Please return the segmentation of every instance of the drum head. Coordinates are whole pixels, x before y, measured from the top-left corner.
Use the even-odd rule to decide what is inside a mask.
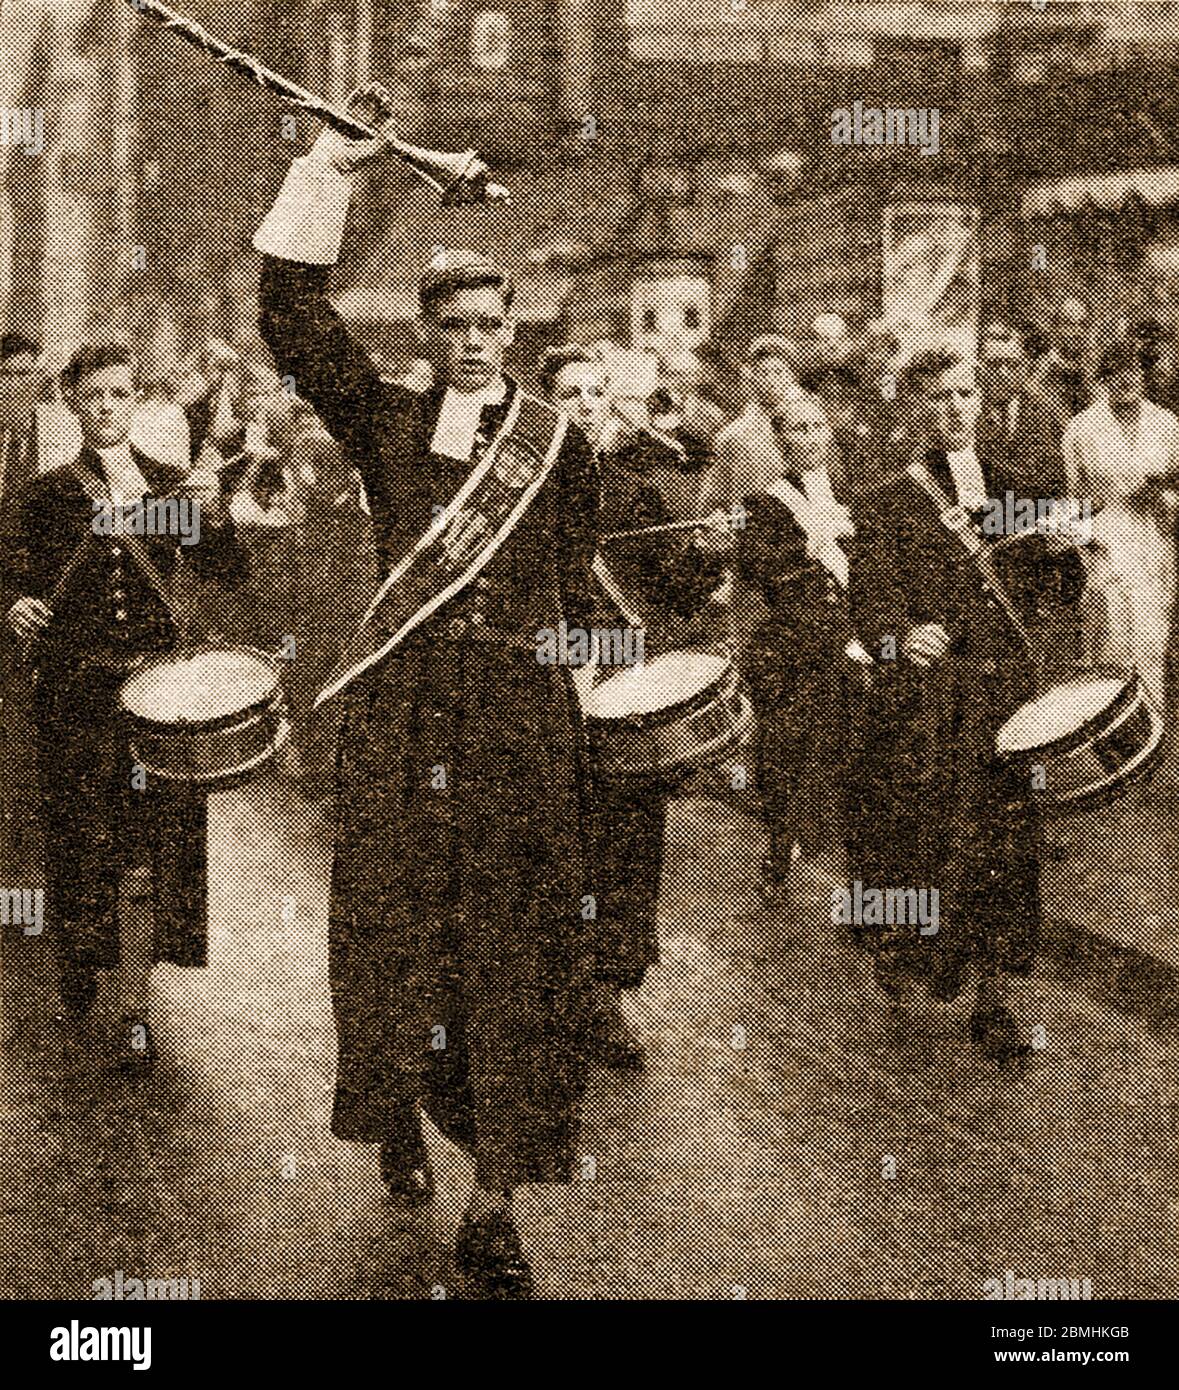
[[[609,720],[655,714],[692,701],[722,681],[731,669],[731,662],[725,657],[707,653],[679,651],[666,653],[643,665],[631,667],[607,679],[589,692],[585,702],[585,715],[590,718]]]
[[[1123,675],[1105,674],[1081,677],[1054,686],[1039,697],[1023,705],[1005,722],[996,735],[996,747],[1000,754],[1011,755],[1040,750],[1069,741],[1117,704],[1134,680]]]
[[[170,725],[185,723],[210,724],[239,714],[271,699],[278,682],[276,672],[263,656],[245,648],[203,649],[153,662],[127,680],[121,691],[121,703],[128,714],[145,722]]]

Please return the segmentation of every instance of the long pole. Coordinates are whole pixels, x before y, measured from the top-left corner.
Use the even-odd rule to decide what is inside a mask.
[[[155,0],[126,0],[130,6],[237,74],[278,95],[352,139],[372,139],[380,133],[372,127],[315,96],[302,86],[265,67],[251,54],[235,49],[215,38],[193,20]],[[482,201],[507,203],[508,191],[500,185],[488,182],[489,170],[472,150],[449,156],[411,146],[392,138],[385,142],[427,183],[448,197],[453,197],[460,188],[474,190]],[[442,183],[436,172],[445,169],[450,183]]]

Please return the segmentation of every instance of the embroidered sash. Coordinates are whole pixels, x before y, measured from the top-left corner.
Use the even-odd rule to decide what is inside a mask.
[[[476,577],[506,541],[549,476],[565,438],[567,420],[547,404],[518,390],[498,434],[445,509],[394,563],[331,676],[313,701],[316,709],[389,654],[407,636]]]

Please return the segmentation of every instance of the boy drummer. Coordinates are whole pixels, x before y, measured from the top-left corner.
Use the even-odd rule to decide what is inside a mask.
[[[145,1016],[148,959],[190,966],[206,964],[206,810],[203,796],[159,785],[133,765],[119,713],[119,690],[128,673],[146,658],[171,650],[180,635],[165,594],[180,557],[181,534],[139,535],[127,511],[179,516],[180,508],[148,508],[146,500],[186,498],[201,520],[196,543],[185,546],[185,559],[201,575],[239,584],[247,567],[230,520],[221,516],[214,489],[146,456],[128,442],[137,395],[135,359],[121,344],[95,344],[78,348],[62,373],[63,396],[79,420],[84,445],[77,459],[31,479],[12,500],[3,561],[6,628],[34,672],[33,712],[43,821],[47,914],[57,956],[60,1000],[67,1024],[77,1029],[95,1001],[99,970],[120,965],[125,1046],[130,1059],[147,1060],[153,1054]],[[119,912],[122,887],[125,910],[150,882],[155,924],[145,923],[142,910]],[[127,533],[101,522],[119,515]]]

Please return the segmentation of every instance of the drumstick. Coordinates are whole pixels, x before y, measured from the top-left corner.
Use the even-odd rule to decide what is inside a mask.
[[[595,556],[591,569],[603,589],[618,608],[622,616],[629,626],[636,629],[643,627],[642,620],[631,610],[623,593],[600,555]]]
[[[602,541],[611,541],[626,540],[698,529],[705,529],[717,525],[717,518],[708,517],[668,523],[642,528],[608,533],[601,537]]]
[[[74,551],[50,593],[44,601],[51,610],[62,597],[69,582],[79,567],[89,544],[88,540],[84,540]]]

